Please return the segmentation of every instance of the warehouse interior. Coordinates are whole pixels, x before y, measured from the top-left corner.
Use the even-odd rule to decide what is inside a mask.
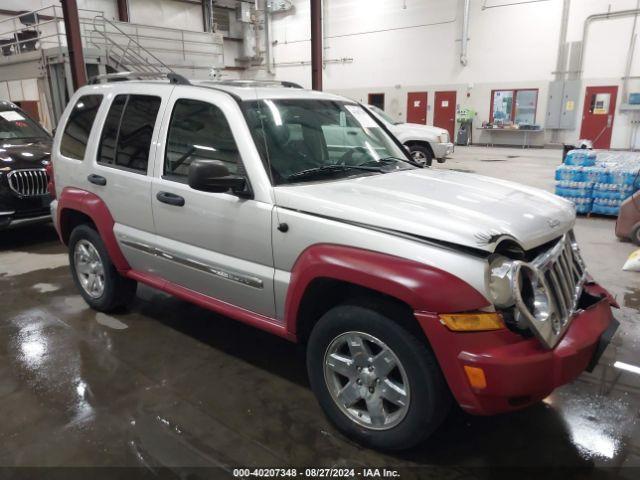
[[[639,478],[640,453],[640,0],[1,0],[0,5],[0,413],[0,472],[37,478],[103,476],[107,478],[238,478],[288,476],[358,478]],[[339,397],[357,379],[344,374],[334,395],[325,364],[326,399],[319,394],[310,351],[320,350],[327,364],[333,345],[313,346],[324,319],[332,313],[327,302],[383,314],[414,341],[418,338],[438,373],[415,384],[413,364],[375,332],[355,329],[370,344],[370,359],[391,351],[396,385],[404,384],[413,403],[382,407],[393,425],[366,425],[359,410]],[[193,146],[176,161],[179,166],[198,149],[210,152],[199,161],[220,162],[230,138],[241,169],[224,169],[225,188],[202,190],[205,201],[189,206],[195,160],[176,191],[187,215],[160,217],[150,205],[148,227],[128,222],[171,180],[167,167],[172,132],[209,115],[212,129],[229,129],[226,142],[198,142],[183,134]],[[138,191],[134,169],[101,164],[110,109],[124,95],[114,142],[118,142],[135,96],[159,96],[144,156],[149,191]],[[92,275],[109,268],[137,286],[126,307],[101,311],[84,293],[71,231],[91,225],[102,246],[96,247]],[[320,167],[334,176],[297,184],[312,168],[273,176],[280,156],[293,149],[303,158],[318,158],[318,139],[308,132],[314,115],[326,149],[348,149],[338,162]],[[384,440],[419,416],[415,398],[435,399],[437,387],[448,400],[431,427],[425,416],[419,442]],[[79,163],[63,151],[76,113],[98,95],[105,99],[74,126],[87,129]],[[221,106],[222,119],[201,109],[175,127],[180,92]],[[171,269],[160,278],[164,260],[215,278],[200,292]],[[277,150],[265,123],[271,114],[276,128],[288,124],[287,149]],[[378,147],[358,143],[360,126],[388,139]],[[392,153],[374,163],[348,163],[382,147]],[[406,164],[408,172],[373,171],[390,159]],[[376,382],[360,372],[374,369],[358,365],[357,382],[378,393]],[[145,137],[142,112],[128,117],[137,138]],[[430,314],[449,337],[438,337],[423,323]],[[330,257],[331,249],[305,257],[315,247],[341,247],[344,256]],[[86,201],[86,206],[64,223],[64,209]],[[106,205],[108,220],[92,218],[96,202]],[[250,288],[229,295],[216,281]],[[161,218],[175,234],[162,246]],[[17,144],[19,127],[40,132]],[[258,288],[269,309],[251,308]],[[439,341],[458,351],[445,362]],[[469,318],[469,326],[456,331],[452,317]],[[494,314],[498,327],[472,326]],[[95,200],[63,200],[74,190]],[[384,263],[368,263],[369,253],[386,254]],[[554,311],[566,310],[567,316],[555,330]],[[456,281],[475,291],[454,296]],[[429,273],[417,274],[411,260],[429,266]],[[113,186],[121,197],[112,201],[102,189]],[[462,378],[467,397],[460,394],[452,375]],[[404,298],[392,284],[397,282],[413,292]],[[500,388],[513,393],[497,408]],[[226,212],[208,202],[219,198],[231,209]],[[503,261],[510,269],[494,275],[494,266]],[[377,325],[376,316],[360,318],[362,325]],[[285,331],[294,313],[302,324]],[[340,421],[326,411],[332,398]],[[510,304],[495,293],[510,288]],[[267,246],[268,260],[253,260]],[[317,272],[306,291],[302,279]],[[471,304],[477,293],[487,305]],[[425,281],[430,293],[415,291]]]

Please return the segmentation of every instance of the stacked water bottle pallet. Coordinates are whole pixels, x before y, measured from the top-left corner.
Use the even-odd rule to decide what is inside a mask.
[[[637,176],[640,169],[640,153],[630,152],[595,151],[585,150],[573,150],[568,153],[564,164],[556,168],[556,194],[570,200],[575,204],[577,212],[583,214],[594,213],[617,216],[621,202],[631,195],[640,188],[640,181]]]

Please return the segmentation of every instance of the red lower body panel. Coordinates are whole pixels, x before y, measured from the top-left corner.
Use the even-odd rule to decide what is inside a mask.
[[[613,321],[609,300],[605,297],[575,317],[560,343],[552,350],[545,349],[536,338],[525,338],[507,329],[490,332],[454,333],[441,324],[436,314],[416,312],[416,316],[431,344],[451,390],[461,407],[471,414],[488,415],[518,409],[543,399],[556,388],[573,380],[588,367],[601,336]],[[465,365],[481,368],[485,374],[487,386],[483,389],[472,388],[463,369]]]
[[[292,341],[296,340],[295,336],[287,331],[283,323],[279,323],[274,319],[236,306],[200,293],[170,282],[160,277],[146,273],[133,270],[128,270],[125,275],[130,278],[194,304],[206,309],[214,311],[222,315],[224,315]]]

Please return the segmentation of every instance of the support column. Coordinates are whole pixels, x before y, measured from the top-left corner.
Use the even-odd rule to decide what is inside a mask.
[[[87,77],[84,60],[80,30],[78,11],[76,0],[61,0],[62,8],[64,19],[68,51],[74,91],[87,84]]]
[[[322,61],[323,53],[322,10],[322,0],[310,0],[311,25],[311,54],[312,76],[312,89],[322,91],[323,87],[323,68]]]
[[[129,12],[129,1],[127,0],[117,0],[117,6],[118,20],[124,22],[128,22],[130,21]]]

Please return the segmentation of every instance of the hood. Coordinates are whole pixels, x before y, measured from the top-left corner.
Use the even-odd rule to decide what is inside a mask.
[[[438,127],[420,124],[410,123],[394,124],[394,128],[399,130],[405,133],[411,132],[418,136],[423,135],[438,136],[444,133],[448,133],[447,129],[443,129]]]
[[[512,238],[526,250],[533,248],[552,240],[572,228],[575,220],[575,210],[571,203],[545,191],[498,179],[447,170],[418,169],[391,173],[318,183],[276,187],[276,201],[279,206],[377,229],[382,229],[491,252],[503,238]]]
[[[50,139],[43,138],[31,140],[0,139],[0,170],[12,170],[28,168],[39,168],[44,166],[49,162],[52,143]]]

